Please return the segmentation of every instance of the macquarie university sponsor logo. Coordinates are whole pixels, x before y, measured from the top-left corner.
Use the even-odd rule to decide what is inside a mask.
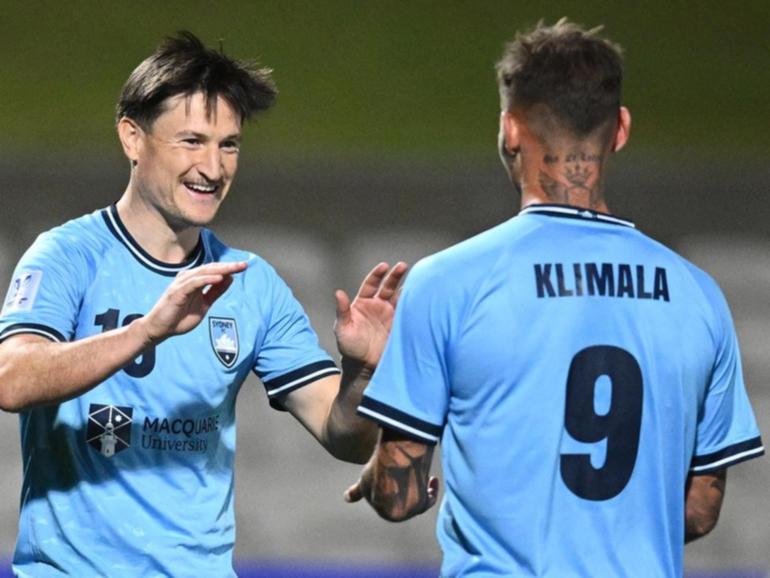
[[[130,447],[131,439],[131,425],[133,421],[133,408],[126,406],[121,406],[97,404],[90,404],[87,431],[87,443],[98,452],[107,457],[111,457],[117,453]]]
[[[211,437],[220,431],[220,414],[213,415],[190,417],[158,417],[152,416],[136,417],[137,425],[142,424],[141,435],[141,448],[145,450],[157,451],[206,453]],[[96,404],[90,404],[87,431],[87,442],[94,450],[107,457],[111,457],[120,452],[131,447],[131,433],[134,420],[134,408],[127,406]]]
[[[237,328],[235,320],[229,318],[209,317],[209,328],[211,344],[216,356],[225,367],[229,368],[233,366],[238,356],[239,348],[239,344]]]
[[[204,453],[208,450],[210,436],[220,431],[220,420],[219,413],[207,416],[166,418],[146,416],[143,421],[141,447],[148,450],[180,452],[193,452]]]
[[[35,300],[43,273],[42,271],[23,271],[12,281],[2,309],[2,314],[5,314],[17,311],[26,311],[31,310]]]

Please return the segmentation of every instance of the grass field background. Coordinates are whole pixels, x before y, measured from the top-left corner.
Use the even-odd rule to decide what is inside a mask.
[[[741,2],[662,0],[617,2],[612,0],[533,2],[490,0],[461,1],[275,0],[249,2],[192,0],[112,2],[5,1],[0,29],[3,68],[0,89],[0,145],[5,149],[99,150],[115,146],[112,125],[113,109],[120,87],[132,69],[152,51],[161,37],[186,28],[236,57],[258,60],[274,68],[280,94],[276,108],[257,122],[259,129],[248,136],[247,154],[281,153],[322,156],[485,156],[496,128],[498,107],[493,68],[503,45],[519,27],[530,26],[543,17],[550,23],[564,15],[589,26],[604,24],[606,33],[626,49],[625,101],[634,112],[634,146],[664,154],[709,150],[722,154],[762,154],[770,149],[770,135],[765,127],[770,111],[770,68],[766,65],[770,4],[762,0],[745,0]]]

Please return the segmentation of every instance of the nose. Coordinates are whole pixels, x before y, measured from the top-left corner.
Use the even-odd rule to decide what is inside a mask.
[[[206,146],[198,163],[198,169],[202,176],[209,181],[218,181],[222,179],[224,172],[223,159],[222,152],[218,146]]]

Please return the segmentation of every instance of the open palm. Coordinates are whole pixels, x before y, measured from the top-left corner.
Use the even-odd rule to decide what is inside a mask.
[[[335,325],[335,333],[339,350],[343,355],[363,363],[372,368],[376,366],[382,354],[392,325],[398,294],[398,287],[408,268],[405,263],[399,262],[392,269],[384,261],[373,268],[365,278],[352,304],[345,291],[338,290],[335,295],[337,302],[337,319]]]

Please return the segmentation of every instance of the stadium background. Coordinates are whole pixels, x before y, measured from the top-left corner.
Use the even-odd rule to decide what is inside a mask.
[[[0,29],[0,273],[8,280],[12,265],[39,231],[116,200],[125,185],[128,170],[113,132],[113,104],[126,77],[163,36],[187,28],[236,57],[256,59],[274,68],[280,94],[276,107],[247,127],[239,176],[215,226],[221,237],[267,256],[285,276],[310,313],[325,345],[332,350],[333,290],[339,286],[353,292],[359,279],[377,259],[405,258],[410,261],[506,219],[516,211],[516,200],[498,163],[495,148],[498,102],[492,66],[515,29],[565,15],[589,25],[602,23],[627,53],[625,100],[635,118],[630,146],[612,161],[607,191],[614,212],[634,219],[642,230],[677,248],[716,277],[731,301],[741,341],[747,382],[766,439],[770,434],[770,251],[768,247],[770,69],[767,65],[770,6],[767,2],[590,1],[580,2],[427,1],[117,2],[16,2],[4,1]],[[238,560],[246,576],[434,576],[439,554],[433,535],[433,514],[396,526],[380,521],[363,505],[344,505],[341,491],[357,477],[358,467],[335,462],[291,419],[268,408],[262,388],[255,378],[244,387],[239,404],[239,445],[237,465]],[[689,577],[760,577],[770,569],[770,471],[766,457],[731,469],[722,520],[712,535],[686,549]],[[21,470],[16,416],[1,415],[0,454],[5,465],[0,472],[0,556],[10,556],[15,535]],[[629,512],[630,523],[645,512]]]

